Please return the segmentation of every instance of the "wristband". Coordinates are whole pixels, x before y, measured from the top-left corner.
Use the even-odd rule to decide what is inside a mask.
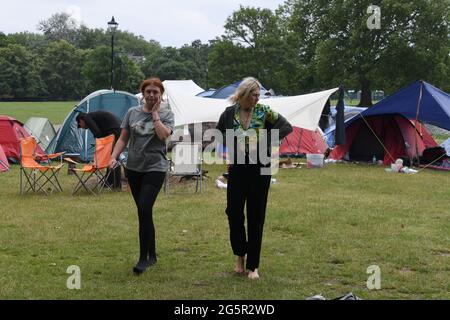
[[[161,121],[159,117],[158,119],[153,119],[153,122]]]

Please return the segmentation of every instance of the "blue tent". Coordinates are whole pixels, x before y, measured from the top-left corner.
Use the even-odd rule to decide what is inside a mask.
[[[237,82],[222,87],[218,89],[213,93],[210,95],[205,97],[209,98],[222,99],[226,99],[228,98],[235,93],[235,91],[241,82],[242,81],[237,81]],[[260,91],[260,99],[265,98],[266,98],[271,95],[269,91],[262,87]]]
[[[201,97],[209,97],[213,94],[215,93],[216,89],[214,89],[210,88],[210,89],[204,91],[197,94],[196,96]]]
[[[399,114],[408,119],[415,120],[418,111],[418,120],[423,123],[426,123],[450,130],[450,95],[431,85],[423,81],[418,81],[387,97],[371,107],[361,112],[362,108],[348,108],[350,117],[345,119],[345,127],[347,128],[353,123],[359,119],[377,115],[388,115]],[[334,136],[335,126],[332,125],[324,131],[327,143],[331,146],[334,146]],[[422,96],[419,103],[419,97],[422,89]]]
[[[81,161],[89,162],[93,160],[94,147],[95,143],[95,139],[89,130],[78,128],[76,120],[76,116],[81,112],[87,113],[99,110],[105,110],[110,112],[123,119],[129,108],[140,105],[137,97],[127,92],[108,90],[100,90],[92,93],[78,103],[66,118],[62,126],[46,150],[49,153],[60,152],[64,151],[70,154],[78,154]]]
[[[362,117],[366,117],[378,115],[399,114],[408,119],[414,120],[417,118],[421,122],[437,126],[450,131],[450,95],[435,87],[423,81],[418,81],[387,97],[382,100],[353,118],[346,123],[346,127]]]

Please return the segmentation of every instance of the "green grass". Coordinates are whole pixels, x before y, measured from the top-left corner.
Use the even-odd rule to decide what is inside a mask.
[[[15,118],[24,123],[31,117],[41,117],[48,118],[53,125],[58,124],[62,124],[67,115],[77,103],[77,101],[60,101],[58,102],[0,102],[0,115],[6,115]]]
[[[386,173],[383,167],[346,164],[331,164],[321,169],[283,169],[275,177],[278,181],[271,186],[266,219],[260,268],[261,279],[255,282],[232,274],[234,259],[229,245],[227,220],[225,215],[226,191],[215,187],[213,180],[225,170],[222,165],[206,166],[208,174],[202,194],[177,193],[167,196],[161,193],[155,205],[154,214],[157,238],[158,264],[139,277],[131,273],[138,254],[137,217],[131,195],[127,192],[109,193],[96,197],[85,194],[70,196],[75,179],[64,170],[60,176],[65,192],[48,196],[31,194],[20,196],[18,191],[19,171],[15,165],[9,173],[0,174],[0,299],[302,299],[320,293],[329,298],[352,292],[364,299],[450,299],[450,196],[450,174],[426,169],[414,175]],[[71,264],[81,267],[81,290],[66,289],[67,269]],[[367,269],[371,264],[381,267],[381,290],[366,289]]]
[[[450,137],[450,135],[444,134],[433,134],[433,137],[439,145],[443,143],[445,141]]]

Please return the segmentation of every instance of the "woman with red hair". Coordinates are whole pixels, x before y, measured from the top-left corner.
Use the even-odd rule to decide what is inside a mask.
[[[112,153],[110,163],[111,168],[117,165],[117,158],[128,144],[128,157],[126,165],[126,172],[133,198],[137,207],[139,222],[139,234],[140,254],[139,259],[133,270],[135,274],[140,274],[157,262],[155,239],[155,228],[153,222],[153,205],[163,184],[168,166],[168,161],[166,157],[166,140],[172,133],[174,125],[174,116],[172,112],[162,99],[164,87],[159,78],[149,78],[142,82],[140,88],[145,103],[129,109],[121,125],[121,133]]]

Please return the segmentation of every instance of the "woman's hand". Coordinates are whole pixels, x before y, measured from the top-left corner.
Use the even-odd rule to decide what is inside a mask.
[[[117,161],[115,158],[111,158],[109,163],[109,167],[110,169],[114,169],[115,165],[116,167]]]
[[[161,104],[161,96],[159,96],[157,101],[153,106],[151,110],[152,114],[156,114],[155,115],[159,113]]]

